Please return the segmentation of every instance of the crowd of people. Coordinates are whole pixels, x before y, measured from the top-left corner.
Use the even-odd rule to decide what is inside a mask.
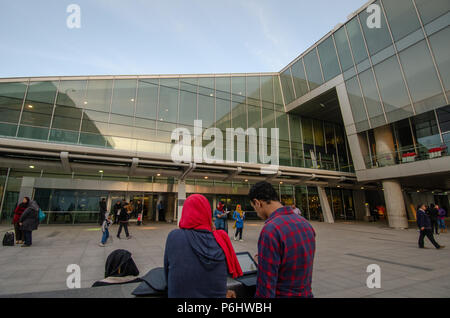
[[[228,216],[232,215],[234,232],[232,236],[235,241],[243,241],[244,226],[246,215],[240,204],[236,205],[234,211],[228,211],[223,201],[219,201],[213,213],[207,198],[199,194],[192,194],[185,200],[178,228],[170,232],[167,238],[164,253],[164,273],[169,297],[188,298],[208,297],[213,298],[222,298],[230,294],[227,288],[227,277],[239,278],[243,274],[228,232]],[[264,222],[257,244],[258,253],[255,257],[257,271],[255,296],[263,298],[282,297],[313,297],[311,288],[313,264],[316,246],[315,231],[309,222],[302,216],[302,212],[294,205],[284,205],[272,185],[263,181],[252,186],[248,194],[251,206],[256,213]],[[112,224],[119,224],[117,235],[119,239],[123,228],[127,239],[131,237],[129,233],[128,224],[131,217],[135,216],[142,221],[143,206],[140,200],[135,202],[117,201],[111,209],[111,213],[107,212],[106,200],[101,200],[100,206],[102,229],[101,247],[105,245],[110,235],[109,231]],[[108,259],[105,270],[105,279],[93,285],[99,286],[141,281],[138,277],[139,271],[129,252],[124,250],[115,250]],[[417,224],[420,232],[418,244],[423,249],[425,236],[438,250],[444,247],[437,243],[433,235],[447,232],[444,218],[448,213],[436,204],[427,205],[421,204],[417,210]],[[13,222],[16,236],[16,243],[31,247],[31,232],[37,229],[39,222],[39,205],[26,196],[15,210]],[[157,213],[163,209],[163,204],[158,202]]]

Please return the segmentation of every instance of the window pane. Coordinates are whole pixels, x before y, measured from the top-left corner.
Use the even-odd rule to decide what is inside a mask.
[[[291,69],[289,68],[283,72],[280,76],[283,92],[285,103],[288,104],[292,102],[295,99],[293,87],[291,73]]]
[[[0,121],[4,122],[17,123],[19,119],[27,84],[19,82],[17,83],[0,83]]]
[[[308,88],[304,69],[303,64],[303,59],[299,59],[298,61],[293,64],[291,69],[294,83],[294,85],[297,97],[298,98],[304,95],[308,92]]]
[[[134,116],[135,108],[136,89],[137,81],[135,80],[115,80],[111,111],[113,113],[131,116]]]
[[[356,77],[354,77],[346,82],[347,91],[352,112],[356,127],[359,132],[365,129],[369,129],[366,112],[365,111],[364,104],[362,96],[358,82]]]
[[[290,125],[291,146],[292,152],[292,165],[299,167],[304,167],[303,152],[303,145],[301,133],[301,121],[299,116],[289,115]]]
[[[180,100],[179,119],[179,123],[186,125],[194,126],[194,122],[197,118],[197,78],[181,78],[180,81]]]
[[[312,90],[319,86],[323,83],[323,80],[317,55],[315,49],[314,49],[305,56],[304,59],[305,66],[306,72],[308,78],[310,89]]]
[[[384,13],[380,9],[381,17],[381,28],[369,28],[367,23],[367,19],[371,16],[365,9],[359,14],[360,18],[361,24],[365,37],[368,49],[371,55],[372,55],[392,44],[392,40],[389,33],[384,15]],[[376,1],[374,4],[380,6],[380,2]]]
[[[57,87],[57,83],[53,82],[32,82],[29,86],[21,121],[21,125],[29,125],[45,127],[49,127],[53,110],[53,105],[55,101]]]
[[[259,128],[261,127],[261,109],[262,108],[249,105],[248,108],[248,127]]]
[[[305,167],[312,167],[313,165],[312,161],[311,152],[314,152],[314,141],[312,125],[312,120],[307,118],[301,118],[301,125],[302,129],[303,143],[305,162]]]
[[[438,17],[450,11],[450,1],[446,0],[433,0],[431,5],[429,0],[415,0],[415,2],[422,20],[423,24],[427,24]]]
[[[324,78],[326,82],[341,73],[336,53],[335,47],[333,41],[333,39],[330,35],[327,39],[318,46],[318,50],[322,67]]]
[[[439,132],[436,121],[434,111],[422,114],[413,117],[412,120],[413,130],[415,134],[418,145],[429,149],[434,148],[440,146],[441,142]]]
[[[161,122],[163,124],[166,122],[173,123],[177,123],[178,107],[178,79],[161,79],[160,82],[159,112],[158,117],[158,122]]]
[[[365,98],[367,109],[372,126],[372,128],[378,127],[386,124],[385,118],[383,112],[382,106],[380,102],[379,96],[376,87],[376,85],[371,68],[359,75],[363,93]]]
[[[232,77],[232,128],[240,128],[247,129],[246,101],[245,97],[246,85],[246,81],[245,77]]]
[[[264,109],[263,107],[262,112],[263,127],[266,128],[271,129],[269,128],[274,128],[276,127],[275,122],[275,115],[273,110]]]
[[[279,76],[274,76],[274,91],[275,105],[275,109],[279,111],[285,111],[282,95],[281,91],[280,80]]]
[[[375,73],[377,78],[381,96],[383,101],[387,117],[389,122],[393,122],[412,116],[413,112],[404,82],[401,74],[396,55],[379,64],[374,67]]]
[[[48,138],[48,133],[49,129],[47,128],[38,127],[24,126],[20,126],[19,129],[18,133],[18,137],[30,139],[47,140]]]
[[[404,0],[400,1],[396,0],[383,0],[383,3],[393,36],[395,41],[400,39],[416,30],[420,28],[420,24],[415,9],[411,0]]]
[[[263,108],[272,109],[274,109],[274,98],[273,85],[274,77],[270,76],[262,76],[261,79],[261,86],[262,106]]]
[[[138,93],[136,107],[136,117],[139,117],[151,119],[155,119],[157,118],[156,114],[158,102],[158,87],[159,79],[143,79],[139,80],[138,87]]]
[[[82,109],[74,107],[60,106],[57,105],[55,108],[54,116],[52,124],[52,128],[56,128],[69,130],[78,131],[80,127],[81,116],[82,114]]]
[[[222,78],[216,78],[216,127],[224,131],[225,133],[225,129],[231,127],[231,101],[230,103],[231,95],[231,81],[230,77],[226,77]]]
[[[334,36],[339,57],[340,61],[343,71],[345,71],[354,65],[353,64],[353,63],[347,38],[344,26],[338,30],[338,31],[334,33]]]
[[[440,127],[442,132],[450,132],[450,106],[444,106],[446,107],[442,107],[436,110],[439,121]]]
[[[199,86],[198,109],[198,119],[203,120],[203,128],[206,129],[214,126],[215,117],[214,100],[214,78],[199,78]]]
[[[252,76],[246,78],[247,84],[247,104],[250,105],[256,106],[260,106],[260,81],[259,76]]]
[[[450,29],[449,27],[433,35],[429,38],[431,46],[435,59],[439,71],[441,76],[442,81],[448,97],[450,97],[450,47],[449,43],[450,35]]]
[[[367,54],[360,26],[357,17],[356,17],[346,24],[347,31],[356,65],[367,58]]]
[[[89,80],[88,83],[87,95],[85,104],[85,108],[95,110],[106,112],[110,112],[110,108],[112,89],[112,80]]]
[[[429,50],[425,41],[422,41],[417,44],[400,53],[400,59],[415,107],[416,113],[422,113],[446,104],[442,91]]]

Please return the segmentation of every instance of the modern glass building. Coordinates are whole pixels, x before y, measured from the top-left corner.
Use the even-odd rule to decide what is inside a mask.
[[[212,206],[220,199],[233,208],[238,203],[251,210],[246,195],[251,185],[260,180],[267,180],[277,186],[283,203],[298,205],[307,218],[331,223],[337,220],[365,220],[373,207],[384,205],[390,227],[403,228],[415,219],[415,204],[436,202],[449,210],[450,170],[450,112],[449,99],[450,77],[450,2],[446,0],[372,0],[351,15],[346,23],[338,26],[278,73],[245,74],[45,77],[0,79],[0,220],[10,222],[14,205],[25,195],[35,198],[47,214],[47,223],[71,223],[94,222],[98,216],[98,201],[103,197],[108,198],[108,207],[121,198],[144,200],[147,219],[155,219],[156,200],[164,200],[166,220],[177,220],[184,198],[191,193],[201,193],[209,197]],[[245,162],[225,163],[174,163],[170,155],[175,143],[170,137],[173,129],[183,127],[194,133],[194,120],[202,120],[203,130],[214,127],[226,134],[226,128],[279,128],[279,170],[270,175],[260,174],[261,162],[251,162],[252,152],[245,148]],[[240,150],[235,143],[232,149],[224,149],[222,157]],[[378,28],[369,23],[378,19]]]

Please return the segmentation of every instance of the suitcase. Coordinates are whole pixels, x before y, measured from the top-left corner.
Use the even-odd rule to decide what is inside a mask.
[[[13,232],[6,232],[3,239],[3,246],[13,246],[15,245],[14,238],[15,240],[14,234]]]

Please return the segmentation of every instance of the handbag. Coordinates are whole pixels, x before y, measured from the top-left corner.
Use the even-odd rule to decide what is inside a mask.
[[[13,232],[6,232],[3,239],[3,246],[14,246],[14,239],[15,237]]]
[[[46,216],[46,214],[40,209],[39,208],[39,213],[38,215],[39,219],[39,223],[43,222],[45,220]]]

